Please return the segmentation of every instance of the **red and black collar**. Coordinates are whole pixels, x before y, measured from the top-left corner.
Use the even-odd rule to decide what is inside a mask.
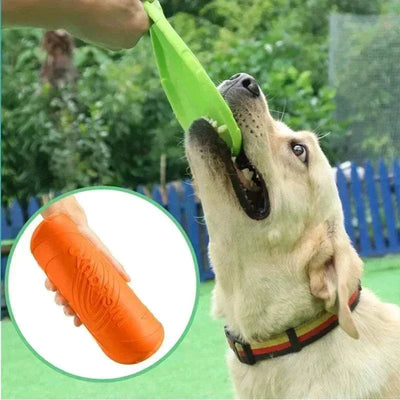
[[[314,342],[328,333],[333,329],[338,326],[338,315],[326,312],[324,314],[295,328],[291,328],[280,334],[275,336],[264,342],[250,344],[243,341],[238,337],[234,335],[225,326],[225,332],[229,345],[241,362],[250,365],[252,365],[259,361],[277,357],[291,353],[298,352],[304,347]],[[349,300],[349,306],[352,312],[359,302],[361,291],[361,285],[359,285]]]

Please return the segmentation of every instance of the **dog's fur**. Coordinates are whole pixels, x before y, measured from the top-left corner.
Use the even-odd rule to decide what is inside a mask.
[[[311,132],[295,132],[281,122],[273,119],[263,94],[257,97],[251,96],[242,87],[232,87],[223,94],[234,114],[243,134],[244,149],[249,159],[262,175],[268,189],[272,211],[266,219],[257,221],[248,217],[240,205],[229,180],[227,165],[230,153],[209,122],[203,119],[194,122],[186,136],[186,152],[192,172],[197,193],[201,200],[210,238],[209,253],[216,277],[213,311],[215,316],[224,318],[230,330],[247,342],[262,341],[315,317],[325,310],[338,313],[340,326],[299,352],[260,362],[252,366],[240,363],[229,348],[228,361],[237,397],[242,398],[400,398],[400,309],[396,306],[382,303],[374,294],[364,288],[358,305],[352,314],[346,303],[357,285],[362,273],[362,262],[352,246],[344,228],[343,214],[332,170],[319,145],[317,137]],[[290,147],[293,142],[300,143],[308,147],[308,165],[298,159]]]

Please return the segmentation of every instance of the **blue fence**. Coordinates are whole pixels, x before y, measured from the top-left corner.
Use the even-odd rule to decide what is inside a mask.
[[[337,168],[337,184],[344,211],[346,229],[351,239],[361,256],[377,256],[391,253],[400,252],[400,164],[398,160],[394,160],[388,167],[382,160],[375,168],[368,161],[362,166],[351,165],[349,170]],[[136,190],[150,197],[167,209],[185,229],[193,245],[198,260],[201,280],[210,279],[214,276],[207,257],[208,234],[202,215],[201,205],[195,195],[190,181],[181,181],[168,184],[165,191],[160,190],[159,186],[155,185],[150,193],[143,185]],[[2,240],[15,238],[24,223],[39,207],[39,201],[33,198],[24,210],[16,200],[7,210],[2,209]],[[2,279],[4,275],[5,267],[7,260],[7,255],[2,255]]]
[[[337,171],[337,184],[344,211],[346,229],[353,243],[362,256],[377,256],[391,253],[400,252],[400,165],[397,159],[389,167],[381,160],[375,169],[368,160],[363,167],[359,168],[355,164],[351,164],[350,173],[346,175],[339,167]]]

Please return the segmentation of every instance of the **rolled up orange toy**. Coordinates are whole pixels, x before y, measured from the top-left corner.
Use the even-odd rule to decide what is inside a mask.
[[[156,352],[161,345],[164,337],[163,326],[140,300],[100,250],[87,238],[81,233],[75,223],[66,214],[55,214],[45,219],[36,229],[31,240],[31,251],[40,266],[57,289],[66,299],[71,307],[98,343],[106,355],[114,361],[124,364],[133,364],[143,361]]]

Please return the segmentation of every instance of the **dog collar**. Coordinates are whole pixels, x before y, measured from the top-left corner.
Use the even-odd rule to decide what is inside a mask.
[[[225,326],[225,332],[229,345],[236,355],[239,361],[246,364],[252,365],[261,360],[279,357],[291,353],[299,352],[304,347],[314,342],[328,333],[333,329],[338,326],[338,315],[327,312],[317,318],[311,320],[295,328],[291,328],[280,334],[275,336],[264,342],[250,344],[245,342],[238,337],[234,335]],[[352,312],[359,302],[361,290],[360,284],[349,299],[349,306]]]

